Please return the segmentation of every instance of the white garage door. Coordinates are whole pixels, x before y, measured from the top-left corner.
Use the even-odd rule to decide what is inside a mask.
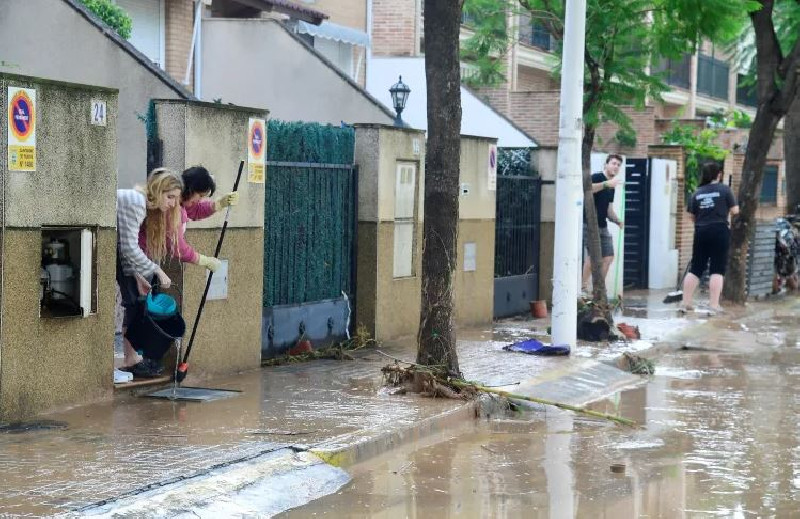
[[[146,55],[149,59],[163,68],[164,50],[164,25],[163,0],[116,0],[116,4],[128,12],[132,19],[132,33],[129,41],[141,52]]]

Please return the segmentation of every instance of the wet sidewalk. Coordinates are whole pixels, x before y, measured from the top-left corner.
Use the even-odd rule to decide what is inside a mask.
[[[355,361],[320,361],[269,368],[208,382],[205,386],[242,391],[236,398],[200,403],[147,398],[138,394],[119,394],[112,401],[79,407],[41,417],[32,430],[0,434],[0,468],[4,476],[0,489],[0,511],[17,516],[106,514],[126,509],[141,516],[175,516],[223,500],[222,493],[238,493],[256,481],[271,478],[273,490],[279,478],[297,469],[313,475],[316,489],[287,480],[284,494],[265,510],[276,512],[335,489],[347,482],[347,474],[334,466],[345,467],[475,416],[477,403],[394,395],[383,389],[380,368],[392,361],[374,351],[360,352]],[[648,314],[647,301],[641,309],[619,319],[642,328],[643,340],[606,347],[581,345],[568,357],[537,357],[501,350],[508,343],[532,337],[545,337],[549,321],[524,318],[495,323],[494,328],[459,331],[459,360],[466,379],[520,393],[577,404],[593,401],[641,378],[615,368],[609,362],[624,351],[644,351],[659,345],[675,346],[688,341],[704,320],[666,315]],[[416,358],[412,340],[381,345],[380,350],[407,361]],[[140,508],[159,494],[164,501],[156,508]],[[207,508],[208,515],[233,513],[234,508]]]

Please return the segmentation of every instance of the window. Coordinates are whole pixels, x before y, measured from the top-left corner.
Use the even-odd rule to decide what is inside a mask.
[[[661,74],[665,82],[669,85],[686,89],[690,89],[691,61],[690,55],[685,55],[679,59],[667,59],[663,60],[655,67],[655,71]]]
[[[416,165],[409,163],[398,163],[396,169],[395,202],[394,247],[393,277],[397,278],[414,276],[413,262],[416,196]]]
[[[728,78],[729,72],[729,68],[727,64],[710,56],[704,55],[698,55],[698,77],[697,92],[715,98],[727,100],[729,88]]]
[[[773,205],[777,204],[778,178],[778,167],[775,165],[767,165],[764,169],[764,173],[760,198],[760,202]]]
[[[539,48],[546,51],[552,51],[554,47],[550,32],[541,24],[531,19],[529,14],[524,13],[520,16],[519,29],[519,38],[520,42]]]

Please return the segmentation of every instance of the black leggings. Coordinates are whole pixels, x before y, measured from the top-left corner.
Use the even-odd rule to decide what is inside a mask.
[[[693,252],[690,272],[700,279],[710,260],[710,274],[725,275],[730,245],[730,231],[726,223],[695,226],[693,246]]]

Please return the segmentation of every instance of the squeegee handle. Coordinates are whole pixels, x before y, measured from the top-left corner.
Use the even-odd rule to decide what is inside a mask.
[[[197,314],[194,321],[188,345],[184,354],[182,363],[186,364],[191,351],[198,326],[207,298],[213,276],[213,272],[209,271],[206,284]],[[225,218],[218,242],[215,250],[214,257],[218,259],[228,224],[230,212],[230,206],[228,206],[226,211]],[[234,185],[233,192],[237,191],[242,174],[245,160],[241,160],[239,166],[238,171]]]

